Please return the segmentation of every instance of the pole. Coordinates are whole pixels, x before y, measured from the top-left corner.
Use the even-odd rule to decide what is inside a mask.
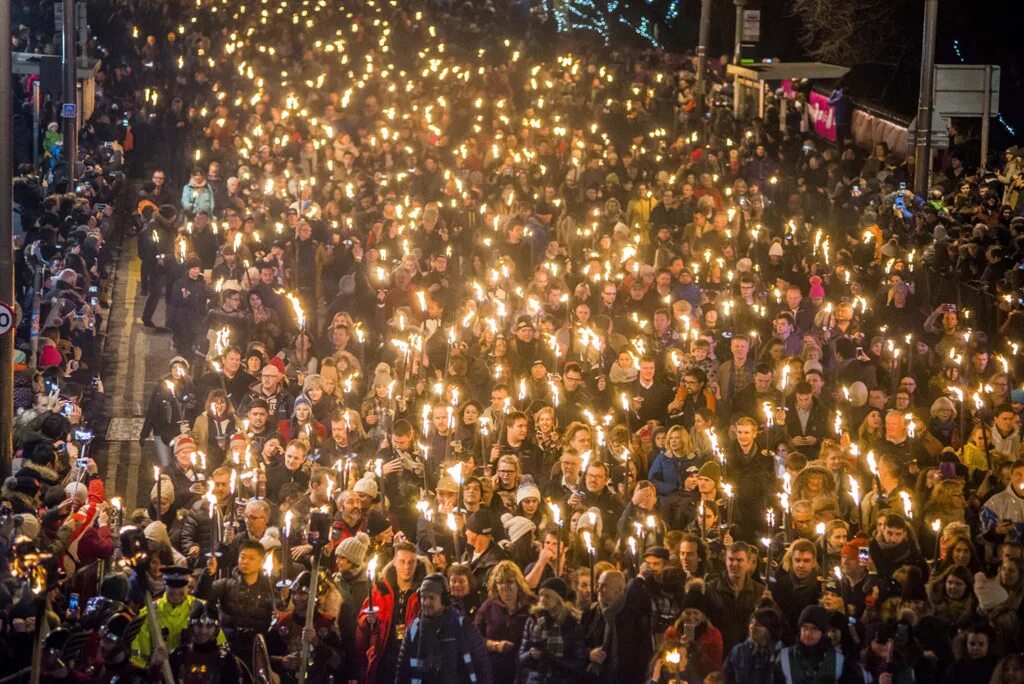
[[[13,168],[12,113],[12,63],[10,35],[11,3],[0,1],[0,42],[5,47],[0,52],[0,142],[0,302],[13,305],[15,293],[14,288],[12,172]],[[13,361],[15,333],[13,329],[0,338],[0,477],[6,477],[11,474],[13,418]]]
[[[322,549],[319,545],[314,545],[309,590],[310,595],[306,606],[305,625],[314,627],[318,582]],[[297,679],[300,684],[304,684],[307,680],[309,662],[312,657],[312,643],[304,637],[301,641],[300,653],[301,657]],[[372,596],[373,586],[371,581],[370,593]]]
[[[63,85],[63,101],[65,105],[71,104],[75,106],[75,117],[64,117],[63,152],[67,169],[68,191],[73,191],[75,184],[75,166],[77,159],[78,140],[77,85],[76,71],[75,0],[63,0],[63,30],[62,53]]]
[[[916,121],[914,191],[919,197],[925,197],[928,187],[931,156],[931,128],[933,108],[933,85],[936,31],[939,0],[925,0],[924,26],[922,40],[921,65],[919,91],[919,101]]]
[[[697,69],[695,89],[695,96],[697,100],[697,113],[702,116],[705,111],[705,93],[706,81],[705,74],[707,67],[707,45],[709,40],[711,13],[711,0],[701,0],[701,10],[699,28],[699,36],[697,48]]]
[[[88,55],[88,39],[87,6],[86,0],[79,0],[77,8],[78,15],[76,20],[78,33],[78,47],[80,55],[84,60]]]
[[[41,114],[41,97],[40,82],[37,80],[33,82],[32,91],[33,131],[33,167],[37,173],[39,169],[41,139],[40,138]]]
[[[985,65],[984,70],[984,76],[985,80],[984,89],[984,96],[981,129],[981,150],[980,165],[982,170],[987,168],[989,145],[990,124],[991,112],[991,91],[992,69],[991,65]]]
[[[734,38],[734,47],[733,64],[740,64],[743,35],[743,23],[744,11],[746,4],[746,0],[734,0],[734,4],[736,9],[736,16]]]

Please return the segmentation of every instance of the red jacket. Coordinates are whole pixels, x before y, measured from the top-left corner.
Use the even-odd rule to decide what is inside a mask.
[[[705,621],[702,625],[698,626],[695,636],[696,644],[698,648],[695,666],[699,674],[703,677],[722,668],[724,653],[724,646],[722,634],[716,627]],[[665,640],[671,639],[678,640],[682,636],[674,625],[665,630]]]
[[[376,684],[380,659],[386,651],[394,620],[396,575],[394,567],[388,566],[382,578],[374,583],[370,597],[364,602],[358,621],[356,632],[356,653],[365,653],[366,665],[363,681],[367,684]],[[407,601],[404,624],[408,626],[419,615],[419,601],[417,592],[413,591]],[[376,629],[372,630],[367,620],[371,600],[377,616]],[[417,588],[425,573],[422,564],[419,564],[412,585]]]

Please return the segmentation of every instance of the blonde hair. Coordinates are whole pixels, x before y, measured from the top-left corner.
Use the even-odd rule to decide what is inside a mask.
[[[518,588],[519,598],[528,597],[532,597],[533,593],[519,567],[512,560],[503,560],[493,567],[487,580],[487,587],[488,597],[494,599],[499,599],[498,584],[510,581],[515,583]]]
[[[556,601],[555,607],[549,611],[558,623],[562,623],[565,619],[567,615],[572,615],[575,619],[579,619],[581,615],[581,611],[561,597],[558,593],[553,590],[548,589],[551,595]],[[539,601],[531,607],[530,612],[532,615],[547,609],[542,608]],[[539,589],[538,594],[542,591],[545,589]]]
[[[665,448],[666,452],[671,452],[675,456],[685,456],[693,451],[693,446],[692,441],[688,432],[685,428],[680,425],[675,425],[669,429],[665,436]],[[681,444],[679,452],[672,450],[670,446],[670,442],[673,435],[679,435]]]

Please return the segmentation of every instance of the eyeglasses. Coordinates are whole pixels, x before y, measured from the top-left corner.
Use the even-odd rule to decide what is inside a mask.
[[[514,470],[503,469],[499,469],[497,472],[498,474],[509,475],[514,475],[516,471]]]

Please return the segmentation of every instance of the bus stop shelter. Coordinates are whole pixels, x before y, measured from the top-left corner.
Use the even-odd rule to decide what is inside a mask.
[[[765,109],[765,95],[770,84],[776,83],[786,80],[834,80],[840,78],[849,72],[850,68],[821,62],[765,62],[749,64],[727,64],[727,73],[733,77],[734,87],[733,105],[734,115],[738,118],[751,116],[752,105],[756,97],[758,117],[763,118]],[[786,120],[786,99],[781,102],[780,122]]]

